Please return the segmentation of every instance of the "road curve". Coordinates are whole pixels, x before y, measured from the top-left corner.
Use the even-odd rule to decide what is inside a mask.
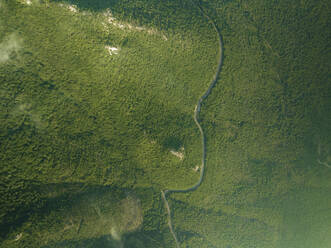
[[[208,20],[212,25],[218,36],[219,44],[219,59],[217,67],[213,78],[208,88],[204,93],[199,99],[195,107],[193,119],[198,128],[200,132],[201,137],[202,155],[202,162],[201,166],[200,177],[197,183],[192,186],[188,188],[182,189],[168,189],[161,191],[161,195],[165,205],[168,215],[168,225],[171,233],[176,243],[176,247],[179,248],[179,243],[176,234],[173,229],[171,218],[171,211],[167,199],[167,194],[176,193],[185,193],[196,190],[202,183],[205,171],[206,155],[205,135],[199,121],[199,116],[202,102],[208,97],[212,89],[215,85],[218,79],[223,63],[223,43],[221,34],[218,28],[213,20],[204,12],[202,8],[198,4],[198,7],[201,12]]]

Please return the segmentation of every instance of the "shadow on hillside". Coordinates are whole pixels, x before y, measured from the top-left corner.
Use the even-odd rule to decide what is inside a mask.
[[[88,247],[95,248],[120,248],[118,247],[127,248],[147,248],[164,247],[163,242],[163,237],[161,233],[157,232],[147,232],[137,231],[125,235],[121,240],[114,240],[111,236],[107,235],[92,239],[74,240],[65,240],[60,242],[52,243],[41,248],[64,248],[68,247],[73,248],[78,248],[83,247],[90,248]]]
[[[129,21],[140,25],[155,26],[160,29],[183,29],[183,27],[190,27],[185,29],[191,29],[191,24],[196,23],[196,17],[202,17],[196,5],[191,1],[179,1],[167,0],[161,1],[157,0],[135,1],[125,0],[123,1],[117,0],[54,0],[54,2],[68,4],[77,6],[78,9],[83,11],[102,12],[109,10],[115,17],[125,21]]]
[[[116,8],[116,6],[120,4],[121,1],[119,0],[92,0],[94,1],[88,0],[54,0],[54,2],[68,3],[68,4],[72,5],[76,5],[79,9],[95,11],[102,11],[109,8],[111,9]]]
[[[147,197],[152,200],[155,195],[158,195],[158,192],[154,192],[152,188],[138,188],[134,190],[129,189],[95,185],[88,185],[80,183],[39,184],[36,182],[29,182],[29,187],[18,193],[18,196],[26,194],[34,195],[40,199],[36,204],[25,205],[21,205],[6,214],[0,226],[1,235],[1,239],[6,240],[11,234],[20,230],[24,223],[32,222],[35,230],[36,222],[42,226],[46,224],[47,228],[54,229],[53,225],[57,225],[56,229],[63,227],[68,226],[68,220],[75,223],[75,228],[78,235],[81,223],[84,221],[84,225],[92,226],[101,222],[95,219],[100,219],[103,222],[102,218],[112,218],[116,213],[123,214],[123,201],[131,197],[137,199],[135,202],[129,200],[127,204],[138,204],[147,195],[153,197]],[[130,228],[135,224],[138,228],[138,225],[129,220],[127,224]],[[102,238],[95,238],[97,244],[104,241]],[[107,241],[110,245],[112,244],[118,247],[115,241]],[[46,246],[49,247],[63,247],[63,244],[59,246]],[[132,207],[140,209],[137,205]],[[133,217],[138,214],[133,212]],[[128,210],[131,215],[132,210]],[[82,246],[73,246],[77,248]],[[85,241],[88,243],[91,241]],[[72,247],[70,244],[68,247]]]

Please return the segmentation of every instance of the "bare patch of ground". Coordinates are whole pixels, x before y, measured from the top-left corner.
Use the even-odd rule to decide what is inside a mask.
[[[18,241],[22,238],[23,234],[24,233],[21,233],[17,234],[14,240],[14,241]]]
[[[105,46],[106,50],[108,51],[109,55],[118,54],[119,52],[119,48],[109,46]]]
[[[114,26],[120,29],[125,30],[140,31],[144,31],[151,35],[160,35],[162,39],[167,41],[168,39],[165,34],[160,34],[156,29],[152,28],[148,28],[140,26],[133,25],[129,23],[119,21],[113,16],[109,8],[103,14],[106,20],[102,23],[104,27],[108,30],[108,25]]]
[[[70,11],[74,13],[78,13],[78,9],[76,5],[72,5],[60,3],[59,6],[63,7]]]
[[[184,158],[184,147],[182,147],[178,150],[180,151],[170,150],[171,154],[172,154],[177,157],[181,160],[185,159]]]

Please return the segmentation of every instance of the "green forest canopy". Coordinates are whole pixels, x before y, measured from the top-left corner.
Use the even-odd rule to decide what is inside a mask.
[[[83,247],[173,247],[174,243],[168,229],[165,212],[160,196],[160,189],[186,187],[195,183],[199,175],[195,170],[201,158],[199,133],[192,118],[196,101],[208,86],[217,62],[217,38],[210,24],[191,1],[88,1],[53,1],[1,0],[0,6],[0,209],[1,247]],[[204,182],[196,192],[171,197],[174,226],[183,247],[327,247],[331,244],[330,213],[330,146],[330,54],[330,1],[273,1],[249,0],[218,1],[200,1],[202,7],[219,26],[224,40],[224,66],[218,83],[202,108],[201,121],[207,137],[207,168]],[[111,48],[118,48],[117,52],[110,54]],[[179,154],[184,158],[176,157],[172,152]]]

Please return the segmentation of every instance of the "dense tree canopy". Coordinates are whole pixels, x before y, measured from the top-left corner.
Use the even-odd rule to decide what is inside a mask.
[[[161,201],[160,190],[166,188],[182,188],[194,184],[200,175],[196,170],[201,160],[200,136],[192,118],[196,101],[207,88],[216,68],[218,52],[217,37],[210,24],[197,8],[198,1],[78,0],[59,1],[25,0],[0,0],[0,247],[173,247],[174,243],[168,229],[165,210]],[[269,248],[296,247],[327,247],[331,244],[330,211],[331,168],[330,61],[330,1],[286,0],[209,0],[198,2],[217,24],[224,39],[224,65],[219,79],[211,94],[201,108],[201,121],[207,140],[207,167],[204,182],[196,192],[170,197],[175,230],[183,247],[265,247]]]

